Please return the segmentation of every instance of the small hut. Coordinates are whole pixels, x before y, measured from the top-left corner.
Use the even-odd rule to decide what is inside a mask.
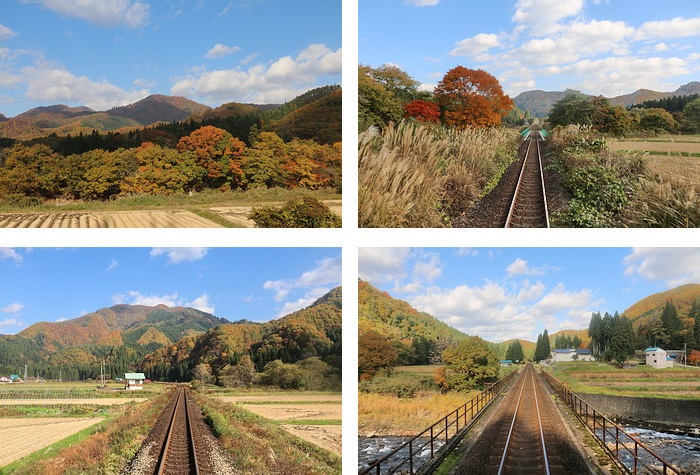
[[[143,390],[143,385],[145,378],[145,373],[125,373],[124,379],[126,380],[125,389],[128,390]]]

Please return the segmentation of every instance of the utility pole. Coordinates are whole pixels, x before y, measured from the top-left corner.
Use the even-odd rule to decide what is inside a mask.
[[[101,366],[101,376],[102,384],[102,388],[103,390],[105,386],[104,379],[104,371],[105,361],[103,357],[103,362]]]

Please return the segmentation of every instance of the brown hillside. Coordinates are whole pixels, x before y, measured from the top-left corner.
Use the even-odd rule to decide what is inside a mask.
[[[323,144],[331,144],[342,141],[342,90],[336,90],[310,103],[303,106],[284,117],[274,122],[264,129],[274,132],[287,142],[295,138],[304,139],[310,139]]]
[[[693,301],[700,298],[700,284],[688,284],[663,292],[651,295],[630,306],[623,314],[631,320],[635,328],[648,323],[652,320],[660,317],[664,307],[668,301],[672,301],[678,311],[679,316],[683,317],[687,315],[692,305]]]

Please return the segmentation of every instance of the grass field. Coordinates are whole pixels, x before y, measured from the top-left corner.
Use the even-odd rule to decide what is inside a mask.
[[[28,399],[65,399],[122,398],[147,398],[162,393],[167,389],[167,385],[157,384],[149,384],[143,391],[124,391],[124,383],[114,382],[105,383],[105,389],[99,389],[99,382],[48,382],[46,383],[17,383],[0,385],[0,405],[4,401]]]
[[[624,370],[611,363],[589,362],[580,362],[576,363],[557,363],[553,368],[553,375],[566,384],[575,392],[621,396],[700,400],[700,370],[692,368],[685,369],[679,368],[656,369],[642,365],[634,369]]]

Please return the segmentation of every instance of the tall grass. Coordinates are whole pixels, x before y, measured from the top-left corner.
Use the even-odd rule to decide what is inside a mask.
[[[465,209],[497,183],[505,169],[516,158],[518,141],[516,132],[499,129],[482,129],[470,128],[460,131],[408,120],[387,126],[382,132],[374,127],[359,135],[358,215],[360,227],[447,227],[451,219]]]

